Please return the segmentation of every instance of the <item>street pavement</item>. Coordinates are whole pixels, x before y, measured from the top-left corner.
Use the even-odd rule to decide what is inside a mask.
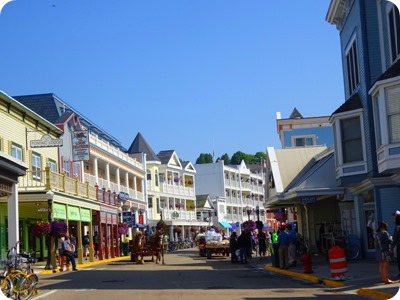
[[[395,284],[390,284],[386,285],[380,282],[380,278],[377,261],[373,259],[361,259],[353,261],[347,261],[347,268],[348,272],[340,279],[331,277],[331,271],[329,263],[324,255],[317,256],[313,254],[312,259],[312,274],[304,274],[304,266],[300,261],[296,267],[291,267],[287,270],[283,270],[272,265],[271,257],[266,257],[262,258],[255,256],[251,259],[249,265],[254,268],[262,268],[271,272],[312,282],[324,285],[338,291],[355,290],[359,295],[375,299],[389,299],[393,297],[399,292],[400,284],[397,278],[398,270],[395,262],[391,263],[389,272],[391,280],[396,280]],[[78,269],[112,261],[123,260],[129,259],[129,255],[105,260],[86,261],[82,264],[77,264]],[[40,274],[50,274],[54,271],[48,270],[44,270],[46,262],[37,262],[34,267],[36,272]]]

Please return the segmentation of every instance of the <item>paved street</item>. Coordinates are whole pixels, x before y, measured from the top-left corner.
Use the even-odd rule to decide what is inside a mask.
[[[148,300],[155,299],[159,300],[168,299],[205,299],[210,300],[218,298],[218,300],[253,299],[286,299],[290,298],[303,299],[309,299],[313,297],[320,299],[364,299],[350,290],[338,292],[331,288],[301,280],[279,275],[264,269],[258,258],[254,258],[250,264],[230,264],[230,257],[220,257],[216,256],[211,259],[199,257],[197,249],[189,249],[166,254],[166,265],[157,265],[147,260],[145,265],[137,265],[125,259],[81,268],[78,272],[64,272],[47,275],[40,274],[39,293],[31,299],[51,299],[55,300],[76,299],[90,300],[95,299],[123,299],[128,297],[137,300],[144,299]]]

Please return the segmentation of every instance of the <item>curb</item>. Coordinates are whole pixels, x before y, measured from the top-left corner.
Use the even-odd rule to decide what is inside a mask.
[[[117,261],[127,259],[127,258],[130,259],[130,256],[123,256],[121,257],[117,257],[108,259],[100,260],[93,262],[89,262],[82,264],[78,264],[76,265],[77,269],[82,268],[89,267],[91,266],[109,262]],[[55,269],[51,270],[44,270],[38,273],[45,275],[57,273],[67,272],[69,271],[61,271],[58,269]]]
[[[264,269],[268,270],[284,275],[298,278],[309,281],[315,283],[322,283],[326,286],[331,287],[343,287],[344,285],[345,284],[341,281],[336,281],[332,280],[322,279],[316,276],[292,271],[285,270],[278,268],[266,265],[265,264]]]
[[[377,299],[384,300],[393,298],[395,295],[395,294],[384,292],[372,289],[360,288],[357,292],[358,295],[365,296]]]

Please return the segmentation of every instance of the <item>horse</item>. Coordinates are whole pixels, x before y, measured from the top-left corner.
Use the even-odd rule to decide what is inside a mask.
[[[164,257],[165,247],[164,236],[161,230],[157,230],[156,233],[150,236],[150,246],[152,257],[152,261],[154,261],[154,254],[156,257],[155,263],[157,264],[161,262],[164,266],[165,264]]]
[[[146,244],[145,236],[139,231],[135,236],[133,240],[132,246],[131,261],[135,261],[138,264],[144,264],[144,253],[143,255],[144,250],[145,242]]]

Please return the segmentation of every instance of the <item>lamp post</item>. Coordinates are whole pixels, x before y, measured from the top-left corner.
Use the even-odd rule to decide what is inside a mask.
[[[250,220],[250,215],[252,210],[250,206],[246,206],[246,210],[248,217],[249,222]]]
[[[54,193],[52,190],[48,190],[50,191],[47,191],[46,195],[48,206],[48,222],[51,223],[52,221],[52,208]],[[46,238],[47,238],[46,243],[47,241],[47,246],[48,250],[46,266],[45,265],[45,270],[52,270],[53,268],[51,261],[51,238],[49,233]]]
[[[259,207],[257,204],[256,209],[255,211],[257,215],[257,221],[261,221],[259,219],[260,209],[259,211]]]

